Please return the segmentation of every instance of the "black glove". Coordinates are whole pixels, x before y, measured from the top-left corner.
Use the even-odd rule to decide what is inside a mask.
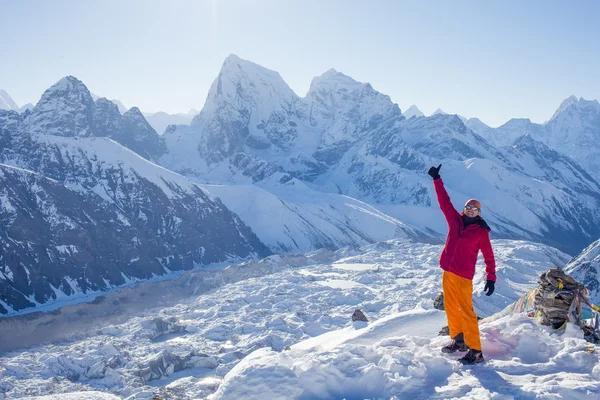
[[[441,163],[437,168],[432,166],[429,170],[428,173],[434,180],[440,178],[439,172],[441,168]]]
[[[484,289],[484,291],[487,297],[493,294],[495,289],[495,282],[491,280],[487,280]]]

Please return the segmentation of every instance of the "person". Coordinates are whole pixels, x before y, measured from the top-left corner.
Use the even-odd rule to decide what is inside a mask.
[[[447,221],[449,229],[444,248],[440,256],[440,266],[443,270],[442,285],[444,296],[444,303],[447,316],[450,335],[452,339],[451,343],[442,348],[442,352],[451,353],[458,351],[467,351],[466,355],[458,360],[464,364],[476,364],[484,361],[477,318],[473,309],[472,296],[473,287],[472,283],[478,254],[481,249],[486,267],[486,282],[484,291],[488,297],[494,292],[496,279],[494,254],[489,237],[490,227],[480,215],[481,211],[481,203],[475,199],[468,200],[465,204],[461,214],[453,206],[440,176],[441,163],[437,168],[432,166],[427,173],[432,177],[440,208]]]

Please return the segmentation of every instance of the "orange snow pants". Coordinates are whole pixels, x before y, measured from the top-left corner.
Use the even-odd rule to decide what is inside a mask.
[[[442,284],[444,296],[444,305],[447,316],[450,335],[453,338],[462,332],[464,335],[465,344],[470,348],[474,350],[481,350],[481,344],[477,318],[473,308],[472,297],[473,289],[471,280],[459,276],[447,271],[443,272]]]

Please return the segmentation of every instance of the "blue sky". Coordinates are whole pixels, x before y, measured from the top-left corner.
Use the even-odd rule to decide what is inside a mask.
[[[73,75],[82,80],[92,92],[147,111],[186,112],[191,108],[200,109],[224,59],[231,53],[277,71],[298,95],[305,96],[312,79],[332,67],[359,81],[371,83],[375,89],[390,96],[404,110],[413,103],[428,115],[438,108],[468,117],[477,117],[495,127],[514,117],[525,117],[539,123],[549,119],[562,100],[571,95],[588,99],[600,99],[600,2],[594,1],[410,1],[258,0],[160,1],[156,0],[98,1],[0,1],[0,24],[3,34],[0,44],[0,87],[6,90],[19,105],[37,102],[43,91],[64,76]]]

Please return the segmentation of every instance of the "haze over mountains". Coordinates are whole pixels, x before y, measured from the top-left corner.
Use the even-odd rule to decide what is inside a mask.
[[[152,113],[142,113],[146,119],[148,124],[159,134],[163,133],[168,125],[177,124],[189,124],[198,112],[196,109],[191,109],[186,113],[169,114],[161,111]],[[33,104],[29,103],[21,107],[19,107],[5,90],[0,89],[0,110],[11,110],[20,113],[33,108]],[[116,99],[109,100],[117,106],[119,113],[124,114],[129,110],[122,102]],[[94,102],[101,97],[91,92],[90,93]]]
[[[0,301],[0,313],[9,314],[51,302],[209,264],[282,252],[305,252],[325,247],[331,250],[399,238],[436,243],[443,242],[446,227],[438,209],[427,167],[443,163],[441,174],[457,209],[469,198],[476,197],[484,204],[482,214],[492,227],[492,237],[538,241],[574,255],[600,237],[600,140],[600,104],[572,97],[562,103],[553,117],[544,125],[516,119],[494,129],[473,118],[466,120],[439,111],[426,118],[415,106],[404,112],[386,95],[333,69],[314,79],[305,98],[294,93],[278,73],[232,55],[225,60],[202,109],[190,122],[166,126],[164,134],[156,130],[139,109],[126,107],[104,98],[94,98],[82,81],[67,76],[47,90],[33,109],[21,112],[5,93],[0,118],[1,207],[0,234],[4,237],[0,270],[0,288],[10,295]]]

